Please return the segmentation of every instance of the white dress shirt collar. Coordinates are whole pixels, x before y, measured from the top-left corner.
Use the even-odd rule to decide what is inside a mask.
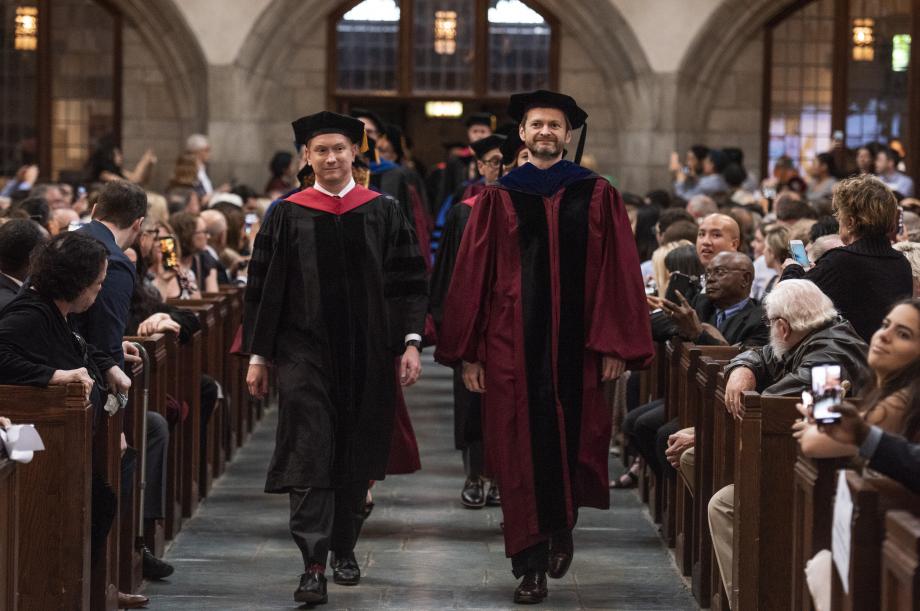
[[[342,198],[346,196],[356,185],[354,178],[351,178],[348,184],[337,194],[331,192],[324,188],[317,182],[314,184],[313,188],[323,194],[334,197],[338,197]]]

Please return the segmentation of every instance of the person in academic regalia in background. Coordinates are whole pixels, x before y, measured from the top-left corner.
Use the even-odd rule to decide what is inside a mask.
[[[279,419],[275,448],[266,483],[266,492],[288,494],[291,502],[291,533],[303,556],[305,570],[294,596],[296,602],[319,604],[327,601],[325,571],[328,554],[331,550],[334,582],[344,585],[357,584],[361,573],[353,552],[363,520],[368,481],[383,479],[388,462],[395,411],[393,361],[401,354],[399,377],[403,387],[415,383],[420,373],[419,345],[427,306],[426,270],[412,228],[395,199],[355,184],[351,168],[366,135],[360,120],[323,111],[293,122],[297,142],[306,142],[303,155],[317,177],[314,186],[294,194],[275,206],[257,234],[245,298],[242,351],[251,355],[247,381],[251,395],[262,398],[268,391],[268,361],[276,367],[279,390]]]
[[[482,394],[487,463],[495,468],[502,490],[505,546],[515,576],[522,579],[514,594],[515,603],[539,603],[547,597],[546,574],[558,579],[567,573],[573,554],[572,533],[580,507],[609,508],[608,471],[610,412],[605,403],[602,382],[616,379],[627,368],[646,367],[653,353],[648,311],[635,243],[620,195],[604,178],[561,157],[574,129],[584,128],[575,161],[581,159],[586,113],[567,95],[543,91],[512,95],[508,114],[520,124],[519,135],[530,151],[530,160],[481,193],[464,230],[444,308],[436,360],[449,366],[462,366],[466,388]]]
[[[496,117],[490,113],[481,112],[469,115],[465,122],[467,132],[468,146],[462,149],[452,151],[447,160],[438,190],[437,202],[438,210],[443,205],[446,199],[454,194],[456,190],[467,182],[476,180],[479,176],[477,171],[475,154],[470,146],[478,140],[492,135],[496,128]]]
[[[479,509],[487,505],[499,506],[501,502],[498,483],[493,479],[486,493],[484,477],[486,473],[483,452],[483,434],[480,407],[480,396],[467,390],[463,384],[461,368],[455,366],[453,387],[454,397],[454,438],[455,448],[462,451],[466,479],[461,492],[461,504],[468,509]],[[437,328],[443,321],[443,307],[464,229],[477,198],[473,196],[454,206],[447,215],[442,245],[438,253],[432,275],[430,291],[430,308]],[[506,138],[496,134],[477,141],[473,146],[478,162],[478,170],[487,184],[494,184],[498,181],[502,167],[502,156],[500,148]]]

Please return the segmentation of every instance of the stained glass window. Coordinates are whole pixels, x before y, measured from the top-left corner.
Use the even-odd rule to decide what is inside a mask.
[[[415,0],[413,12],[413,40],[412,47],[413,69],[413,91],[418,92],[473,93],[473,71],[476,57],[475,32],[475,2],[471,0]]]
[[[337,86],[340,91],[364,91],[395,92],[397,87],[399,45],[400,7],[399,0],[365,0],[346,13],[336,24],[337,42]]]
[[[34,4],[5,2],[0,8],[0,97],[0,175],[12,176],[21,165],[37,163],[36,105],[38,56],[37,50],[28,41],[34,42],[40,17]],[[22,30],[34,28],[30,35]]]
[[[489,68],[488,87],[490,93],[502,94],[550,87],[550,55],[551,27],[541,15],[519,0],[491,0],[488,13],[489,31]]]

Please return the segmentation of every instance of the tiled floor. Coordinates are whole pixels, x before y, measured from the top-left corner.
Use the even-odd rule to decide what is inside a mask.
[[[463,479],[460,455],[453,449],[450,386],[450,371],[427,361],[422,381],[406,394],[422,453],[423,471],[407,476],[394,476],[374,487],[376,508],[365,526],[356,552],[364,577],[358,587],[329,586],[329,609],[511,609],[515,581],[503,552],[500,509],[465,510],[457,500]],[[271,411],[168,551],[167,558],[177,570],[168,581],[148,584],[145,591],[151,598],[151,610],[257,610],[298,608],[291,598],[301,572],[300,555],[287,530],[288,498],[262,493],[266,468],[273,448],[275,413]],[[550,595],[542,609],[682,610],[696,608],[650,521],[633,492],[616,492],[611,511],[582,510],[575,535],[576,555],[570,573],[561,581],[550,581]]]

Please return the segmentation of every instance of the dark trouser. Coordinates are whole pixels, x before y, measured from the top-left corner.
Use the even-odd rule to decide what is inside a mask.
[[[302,554],[305,568],[314,565],[326,565],[329,550],[338,556],[353,552],[363,523],[368,481],[363,482],[344,484],[337,489],[323,488],[294,489],[290,493],[291,512],[290,525],[291,534]]]
[[[665,423],[665,408],[663,400],[657,400],[638,407],[627,414],[623,426],[623,431],[630,443],[630,447],[641,455],[656,474],[661,475],[661,467],[656,450],[656,439],[658,431]]]
[[[539,573],[544,573],[548,570],[549,552],[549,539],[546,539],[513,555],[511,559],[512,565],[512,572],[516,578],[520,578],[528,572],[535,571]]]
[[[163,416],[155,412],[147,412],[147,450],[145,470],[146,476],[146,481],[144,497],[144,520],[159,519],[165,517],[166,475],[166,464],[168,452],[169,436],[169,424]]]
[[[469,443],[462,451],[464,467],[465,472],[467,477],[473,479],[481,477],[483,472],[483,445],[481,441]]]

